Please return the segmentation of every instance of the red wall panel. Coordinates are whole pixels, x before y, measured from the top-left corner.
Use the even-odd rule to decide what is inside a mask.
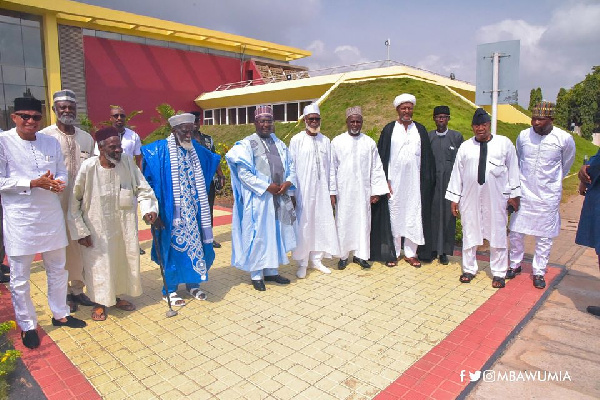
[[[213,91],[220,84],[239,81],[243,79],[240,75],[240,60],[233,58],[127,42],[84,36],[84,45],[86,91],[89,117],[96,124],[109,118],[110,105],[118,105],[124,107],[125,111],[142,110],[142,114],[130,120],[136,131],[143,139],[159,125],[150,121],[157,116],[156,107],[162,103],[168,103],[176,110],[199,110],[193,100],[203,92]]]

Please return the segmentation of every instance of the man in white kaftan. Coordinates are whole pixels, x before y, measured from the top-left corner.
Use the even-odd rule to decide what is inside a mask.
[[[295,172],[286,145],[273,134],[273,114],[271,106],[257,106],[255,113],[255,125],[257,132],[235,143],[226,155],[231,174],[234,202],[232,222],[232,265],[250,273],[253,286],[258,291],[266,291],[265,280],[288,285],[290,280],[278,274],[278,264],[288,264],[287,253],[296,247],[296,216],[290,196],[287,192],[296,182]]]
[[[490,116],[480,107],[474,114],[472,125],[475,136],[462,144],[458,151],[445,197],[452,202],[451,207],[455,217],[460,211],[463,234],[463,273],[460,278],[461,283],[469,283],[478,271],[476,256],[477,247],[483,244],[483,240],[488,239],[490,246],[490,265],[493,276],[492,288],[501,288],[505,286],[505,277],[508,266],[508,255],[506,229],[508,217],[507,206],[519,210],[519,197],[521,193],[517,158],[514,145],[507,137],[490,134]]]
[[[329,139],[320,132],[320,112],[317,104],[313,103],[304,107],[304,118],[306,130],[300,132],[291,139],[289,149],[291,160],[295,167],[297,182],[295,190],[291,193],[295,202],[298,225],[297,245],[293,252],[293,258],[299,263],[297,274],[298,278],[305,278],[310,260],[313,268],[327,274],[331,273],[330,269],[322,264],[322,258],[329,258],[339,253],[338,240],[329,191],[331,147]]]
[[[36,253],[41,253],[48,280],[48,302],[53,316],[52,325],[79,328],[86,326],[85,322],[71,317],[66,303],[67,281],[67,272],[64,268],[65,264],[65,248],[67,241],[65,221],[58,194],[63,191],[68,178],[59,143],[53,138],[38,132],[41,116],[42,105],[39,100],[32,98],[17,98],[14,102],[14,113],[10,115],[16,127],[0,134],[0,191],[2,196],[4,240],[10,266],[10,287],[16,322],[22,330],[21,336],[24,345],[32,349],[40,346],[40,340],[36,330],[37,324],[37,317],[30,293],[30,268]]]
[[[69,231],[72,238],[79,241],[82,247],[84,266],[84,279],[89,297],[97,304],[92,311],[92,319],[102,321],[106,319],[106,306],[114,306],[126,311],[132,311],[136,308],[128,301],[116,297],[121,294],[138,297],[142,292],[140,270],[136,199],[139,203],[144,220],[148,223],[154,223],[158,212],[158,205],[155,195],[143,176],[130,157],[121,157],[122,151],[117,131],[113,126],[99,130],[96,134],[100,155],[87,160],[82,164],[75,181],[70,206]]]
[[[336,210],[335,217],[340,249],[339,269],[346,269],[350,252],[354,255],[353,261],[363,268],[370,268],[370,264],[366,261],[370,258],[371,204],[379,201],[379,196],[389,193],[388,186],[375,141],[361,132],[363,122],[362,111],[360,107],[356,106],[346,109],[346,120],[348,131],[332,139],[331,146],[330,188],[331,201],[335,204]]]
[[[533,260],[533,283],[536,288],[545,289],[545,274],[553,238],[559,235],[561,225],[559,209],[562,193],[562,181],[569,171],[573,163],[575,155],[575,145],[572,135],[553,126],[555,104],[543,101],[536,105],[532,111],[532,127],[521,131],[516,142],[516,150],[519,164],[522,193],[520,209],[511,216],[509,227],[510,253],[510,266],[506,276],[509,280],[521,272],[521,263],[524,253],[524,235],[533,235],[536,240],[535,254]]]
[[[434,256],[431,226],[431,210],[435,181],[435,161],[427,130],[424,126],[413,120],[413,112],[416,101],[415,96],[405,93],[396,97],[393,103],[399,118],[387,124],[383,129],[378,141],[378,149],[389,185],[389,199],[384,199],[374,207],[374,227],[378,231],[373,235],[372,258],[387,262],[388,267],[394,266],[403,248],[404,252],[404,261],[417,268],[421,266],[421,261],[430,262]],[[389,224],[382,218],[389,214]],[[387,250],[393,246],[394,250]]]
[[[41,132],[53,137],[59,142],[68,175],[68,182],[64,191],[59,194],[60,201],[66,220],[68,216],[68,206],[73,189],[75,178],[82,162],[91,157],[94,150],[94,141],[91,135],[74,125],[77,114],[76,97],[74,92],[68,89],[56,92],[53,96],[54,103],[52,108],[57,118],[56,124],[46,127]],[[69,240],[66,250],[66,263],[65,267],[68,272],[68,279],[69,283],[67,297],[71,312],[76,312],[78,303],[87,306],[92,306],[93,302],[83,292],[84,285],[83,278],[83,264],[80,244],[75,240]]]

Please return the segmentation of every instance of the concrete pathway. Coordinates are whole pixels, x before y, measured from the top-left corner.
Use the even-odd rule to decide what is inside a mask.
[[[107,322],[91,321],[89,307],[83,307],[75,314],[90,324],[83,330],[53,329],[46,300],[46,277],[40,264],[32,270],[32,294],[42,330],[42,347],[34,352],[24,348],[14,333],[15,347],[23,351],[23,361],[49,399],[81,398],[132,399],[169,398],[217,399],[355,399],[488,398],[600,398],[597,376],[600,363],[596,340],[600,319],[585,314],[585,306],[600,303],[597,261],[593,253],[573,244],[573,239],[582,200],[575,198],[565,205],[563,228],[550,256],[553,263],[567,265],[568,271],[559,266],[550,267],[547,279],[549,285],[559,284],[545,291],[534,289],[527,274],[522,274],[501,290],[491,289],[491,276],[485,253],[478,256],[482,270],[470,285],[458,283],[460,256],[452,257],[449,267],[433,263],[417,270],[403,262],[391,269],[376,262],[371,270],[362,270],[354,263],[342,272],[334,268],[335,260],[325,263],[334,270],[330,276],[311,270],[305,280],[295,279],[295,265],[281,267],[282,274],[293,279],[291,286],[268,285],[266,293],[253,290],[247,275],[230,266],[230,212],[220,208],[215,219],[215,237],[223,245],[202,289],[208,293],[207,301],[194,300],[180,291],[188,303],[174,318],[165,318],[166,305],[160,297],[161,279],[157,266],[149,258],[149,251],[142,258],[143,295],[132,300],[139,309],[130,313],[110,308]],[[469,372],[488,370],[499,371],[569,371],[571,382],[469,382]],[[0,286],[0,319],[14,318],[5,286]],[[147,251],[151,245],[148,227],[141,224],[140,240]]]
[[[593,249],[575,245],[574,241],[583,198],[577,195],[561,206],[562,223],[560,236],[555,240],[549,261],[566,266],[566,274],[553,290],[549,290],[547,299],[509,344],[504,353],[488,368],[495,372],[489,376],[513,372],[518,380],[487,382],[480,379],[467,398],[474,399],[520,398],[539,399],[600,399],[600,319],[585,312],[588,305],[600,305],[600,273],[598,269],[598,258]],[[542,382],[530,380],[518,379],[518,373],[526,371],[532,372],[539,371],[541,378],[549,378],[548,373],[557,373],[563,379]],[[534,250],[534,242],[529,240],[526,249],[531,258]],[[522,275],[515,279],[531,279]],[[566,379],[567,372],[570,379]]]

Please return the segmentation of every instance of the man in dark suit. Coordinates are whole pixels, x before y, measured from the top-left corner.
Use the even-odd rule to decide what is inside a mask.
[[[456,219],[451,211],[450,201],[444,198],[457,152],[464,139],[460,132],[448,129],[448,123],[450,119],[450,110],[448,106],[436,106],[433,112],[433,119],[436,125],[436,130],[429,131],[429,137],[436,165],[436,180],[432,204],[432,251],[436,253],[441,264],[447,265],[449,261],[447,256],[453,254],[456,223]]]

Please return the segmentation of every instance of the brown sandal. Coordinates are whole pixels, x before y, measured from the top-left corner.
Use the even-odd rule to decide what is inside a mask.
[[[116,298],[116,302],[115,307],[117,307],[119,309],[126,311],[133,311],[137,308],[132,303],[122,299],[118,298]]]
[[[419,268],[421,267],[421,263],[417,257],[413,257],[409,258],[408,257],[404,257],[404,261],[405,261],[415,268]]]
[[[97,305],[92,308],[91,316],[92,320],[97,321],[104,321],[107,319],[106,308],[105,306],[101,305]]]

